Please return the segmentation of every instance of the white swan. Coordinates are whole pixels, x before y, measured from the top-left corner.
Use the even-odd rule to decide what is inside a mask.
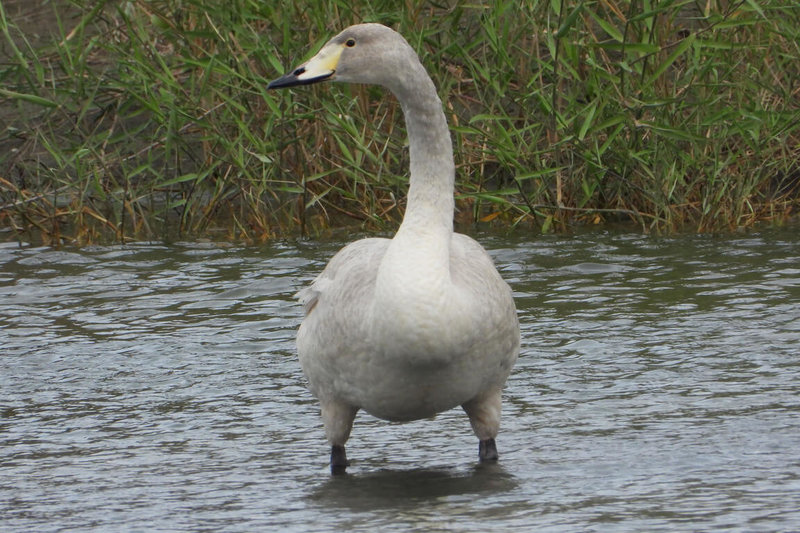
[[[426,418],[461,404],[468,416],[479,441],[480,461],[497,460],[495,440],[499,426],[502,388],[516,359],[520,342],[519,325],[510,288],[501,278],[487,252],[472,238],[453,232],[454,196],[454,166],[450,134],[436,89],[414,51],[399,33],[377,23],[351,26],[329,41],[314,57],[290,73],[270,83],[269,88],[293,87],[328,80],[382,85],[396,95],[404,112],[410,144],[410,186],[404,219],[393,239],[371,238],[353,242],[336,254],[315,281],[298,295],[307,313],[297,335],[298,356],[311,390],[321,403],[322,418],[331,449],[331,471],[342,472],[348,464],[344,448],[359,408],[386,420],[403,421]]]

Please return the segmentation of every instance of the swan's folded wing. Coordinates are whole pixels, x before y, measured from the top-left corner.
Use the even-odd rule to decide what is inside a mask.
[[[390,241],[388,239],[370,238],[353,242],[342,249],[331,259],[323,271],[310,285],[297,292],[294,297],[303,305],[306,317],[312,312],[322,297],[340,292],[354,294],[374,282],[374,277],[381,259]]]

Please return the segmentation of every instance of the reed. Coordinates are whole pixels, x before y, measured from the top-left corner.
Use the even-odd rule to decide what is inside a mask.
[[[367,231],[392,230],[403,216],[408,158],[401,112],[395,100],[380,88],[337,85],[274,93],[265,91],[267,82],[301,61],[344,26],[361,21],[379,21],[400,30],[420,54],[441,92],[453,130],[457,173],[458,224],[558,232],[589,224],[628,222],[647,231],[715,231],[745,227],[764,221],[783,223],[796,214],[800,196],[800,8],[795,1],[536,1],[449,2],[331,1],[171,0],[31,4],[10,0],[0,4],[0,232],[7,239],[76,243],[195,237],[257,241],[356,228]]]

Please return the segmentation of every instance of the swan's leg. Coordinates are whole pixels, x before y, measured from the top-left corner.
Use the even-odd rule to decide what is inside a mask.
[[[479,439],[479,458],[481,462],[498,460],[498,454],[495,441],[499,428],[501,409],[501,390],[497,389],[483,394],[462,405],[468,416],[474,432]]]
[[[479,441],[479,460],[482,462],[495,461],[499,458],[494,437],[484,440]]]
[[[321,403],[323,424],[325,428],[327,439],[331,446],[331,457],[330,464],[332,473],[336,474],[344,472],[349,463],[347,459],[344,446],[350,435],[354,419],[358,409],[342,402],[335,401],[326,401]]]

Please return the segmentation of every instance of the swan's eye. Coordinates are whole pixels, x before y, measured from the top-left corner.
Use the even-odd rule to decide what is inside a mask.
[[[352,39],[348,39],[345,43],[346,46],[351,48],[355,46],[356,45],[356,41],[355,40],[351,38]]]

